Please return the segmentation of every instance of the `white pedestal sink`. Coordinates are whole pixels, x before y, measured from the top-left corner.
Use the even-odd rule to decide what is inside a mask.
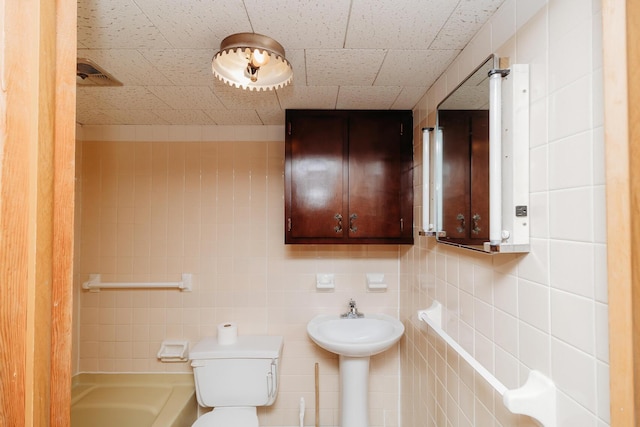
[[[341,415],[340,413],[341,427],[368,427],[368,376],[370,356],[385,351],[397,342],[404,332],[404,326],[399,320],[385,314],[368,314],[360,318],[342,318],[338,315],[319,315],[313,318],[307,325],[307,331],[312,340],[321,347],[339,355],[340,385]]]

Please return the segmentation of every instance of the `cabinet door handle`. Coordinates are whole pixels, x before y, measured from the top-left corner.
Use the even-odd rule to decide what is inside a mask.
[[[482,230],[481,229],[478,224],[481,217],[478,213],[477,213],[472,216],[472,228],[471,232],[474,234],[480,234],[478,233]]]
[[[466,224],[464,215],[461,213],[459,213],[456,217],[457,220],[460,221],[460,225],[457,227],[456,226],[456,230],[458,233],[462,233],[465,232]]]
[[[350,232],[354,233],[358,230],[357,226],[354,226],[354,222],[357,218],[357,214],[354,213],[349,216],[349,228]]]
[[[334,231],[337,233],[343,232],[342,231],[342,220],[343,218],[341,214],[337,213],[336,213],[334,217],[337,220],[338,224],[334,227]]]

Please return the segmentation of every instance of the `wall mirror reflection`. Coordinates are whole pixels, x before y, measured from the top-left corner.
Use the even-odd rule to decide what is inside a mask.
[[[432,188],[435,194],[435,232],[438,242],[445,243],[490,253],[505,252],[529,252],[529,240],[529,67],[525,64],[506,65],[508,58],[498,60],[492,54],[438,105],[434,149],[428,147],[427,152],[434,151],[434,161],[430,163],[435,168]]]
[[[442,222],[438,239],[443,242],[481,248],[485,242],[489,240],[489,89],[489,71],[494,68],[494,55],[488,58],[444,100],[439,104],[437,114],[437,124],[441,146],[441,211],[439,216]]]

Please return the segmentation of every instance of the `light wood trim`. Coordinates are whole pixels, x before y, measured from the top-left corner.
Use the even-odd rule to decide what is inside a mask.
[[[25,365],[26,339],[26,286],[28,278],[28,247],[26,243],[28,235],[28,224],[26,217],[28,210],[28,187],[29,177],[27,144],[17,144],[18,135],[24,136],[29,134],[28,126],[16,116],[21,116],[12,107],[20,98],[28,93],[27,88],[14,82],[15,78],[11,74],[16,68],[16,61],[19,48],[14,21],[19,12],[9,7],[2,0],[0,10],[5,31],[2,34],[2,58],[0,102],[0,127],[3,131],[0,137],[0,162],[0,235],[0,298],[0,376],[2,388],[0,394],[0,425],[13,426],[24,425],[26,372]]]
[[[638,102],[640,98],[640,84],[637,66],[640,60],[640,53],[637,46],[640,5],[636,0],[603,0],[604,90],[607,208],[609,316],[611,425],[615,427],[635,427],[639,412],[639,390],[640,346],[634,339],[640,332],[640,278],[640,206],[638,198],[640,193],[640,154]]]
[[[632,287],[630,296],[632,303],[633,322],[631,334],[631,341],[626,344],[633,347],[634,373],[634,389],[632,395],[635,404],[634,423],[637,427],[640,416],[640,68],[640,46],[638,42],[640,38],[640,3],[636,0],[627,0],[627,50],[629,126],[630,167],[631,175],[630,179],[631,193],[631,210],[630,215],[632,219]]]
[[[77,51],[77,0],[64,0],[56,2],[56,61],[55,90],[56,102],[54,165],[53,253],[54,257],[53,270],[51,360],[51,426],[70,426],[72,358],[73,266],[75,179],[75,130],[76,80],[75,74]]]
[[[75,0],[57,0],[10,1],[0,0],[0,18],[3,24],[0,39],[0,238],[0,414],[0,426],[69,426],[70,381],[71,277],[72,260],[73,205],[75,94],[75,18],[77,5]]]

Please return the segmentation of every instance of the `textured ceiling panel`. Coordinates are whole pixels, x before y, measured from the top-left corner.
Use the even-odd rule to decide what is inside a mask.
[[[338,49],[343,47],[349,17],[350,1],[286,0],[273,1],[257,0],[244,0],[245,4],[255,32],[268,35],[276,39],[287,49]]]
[[[348,86],[346,87],[341,87],[338,95],[337,108],[340,109],[390,109],[396,99],[402,90],[401,86]]]
[[[115,120],[116,124],[127,125],[141,124],[144,125],[157,125],[168,124],[168,122],[157,115],[151,109],[120,109],[116,110],[104,110],[103,112],[114,120]]]
[[[261,119],[264,125],[283,125],[285,121],[285,110],[267,109],[258,109],[257,112]]]
[[[104,87],[78,88],[78,93],[88,92],[96,99],[98,110],[103,102],[114,107],[116,109],[169,109],[170,107],[147,89],[147,88],[139,86],[123,86],[119,87]]]
[[[305,50],[287,49],[285,53],[287,59],[290,63],[293,69],[293,76],[292,85],[299,86],[307,86],[306,67]]]
[[[450,51],[440,50],[436,51],[406,50],[393,50],[388,52],[375,81],[375,85],[390,86],[394,85],[399,86],[421,86],[426,88],[430,87],[440,74],[436,72],[442,64],[448,65],[460,51]]]
[[[183,48],[190,49],[197,48],[210,49],[219,47],[220,41],[230,34],[240,32],[252,32],[251,25],[244,9],[242,0],[191,0],[187,1],[165,0],[135,0],[139,6],[174,48]]]
[[[428,49],[431,43],[444,23],[455,8],[459,0],[399,0],[378,2],[373,8],[370,0],[353,0],[351,16],[346,42],[346,48],[360,48],[417,49]]]
[[[77,111],[76,118],[77,122],[88,125],[113,125],[120,124],[117,120],[106,114],[102,110],[88,109],[78,109]]]
[[[473,1],[461,1],[443,27],[431,46],[434,49],[462,49],[487,20],[493,15],[498,7],[502,4],[504,0],[475,0]]]
[[[142,48],[166,48],[170,46],[162,33],[158,29],[139,8],[135,2],[130,0],[79,0],[78,5],[78,38],[86,48],[119,48],[123,49]]]
[[[322,50],[308,50],[306,56],[307,84],[311,86],[330,86],[334,85],[345,86],[365,86],[373,84],[387,51],[379,49],[356,49]]]
[[[279,109],[280,105],[275,90],[261,91],[244,91],[224,84],[216,80],[213,90],[216,95],[227,109],[245,109],[274,108]]]
[[[232,110],[222,109],[220,110],[207,110],[206,113],[216,124],[221,125],[262,125],[263,123],[255,110]]]
[[[405,86],[400,93],[390,108],[394,110],[409,110],[413,109],[420,100],[424,94],[426,90],[424,87],[415,87]]]
[[[291,85],[277,91],[281,106],[285,109],[335,109],[337,100],[339,86],[301,86]]]
[[[79,87],[77,93],[77,122],[83,124],[168,124],[283,125],[286,108],[325,109],[345,108],[362,109],[411,109],[452,60],[505,0],[330,0],[78,0],[78,57],[90,59],[123,83],[122,87]],[[292,84],[276,91],[252,92],[226,86],[212,76],[211,61],[223,38],[237,32],[258,32],[274,38],[283,45],[294,72]]]
[[[172,86],[151,86],[147,88],[156,96],[167,104],[171,108],[179,110],[200,109],[221,109],[225,108],[219,99],[215,95],[210,87],[194,86],[184,86],[180,87]]]
[[[89,58],[93,61],[98,64],[106,71],[117,78],[121,82],[125,85],[137,86],[156,85],[172,85],[172,82],[168,79],[137,50],[133,49],[80,49],[78,52],[78,58]]]
[[[153,110],[152,112],[157,116],[161,118],[168,123],[174,125],[213,125],[217,123],[203,110],[190,110],[176,109],[174,110]]]
[[[214,80],[211,67],[211,61],[215,52],[207,49],[145,49],[140,51],[145,58],[161,73],[171,81],[175,86],[204,86],[211,85]]]

